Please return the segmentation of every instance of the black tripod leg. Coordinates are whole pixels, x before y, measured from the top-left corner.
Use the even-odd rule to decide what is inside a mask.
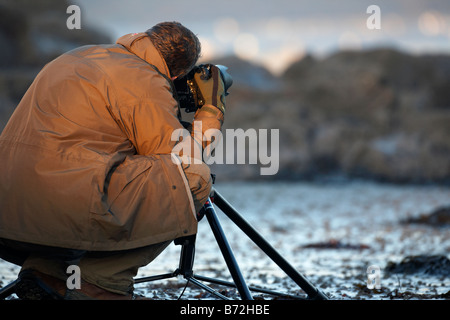
[[[217,242],[224,258],[229,270],[238,290],[242,300],[254,300],[247,285],[244,279],[230,247],[210,200],[208,200],[204,207],[206,216],[210,225]]]
[[[16,286],[19,281],[20,280],[16,280],[3,287],[4,288],[0,288],[0,300],[4,300],[5,299],[9,296],[15,293]]]
[[[183,275],[183,276],[187,278],[193,276],[193,268],[195,252],[195,241],[196,235],[191,236],[175,240],[176,245],[181,243],[182,247],[179,264],[179,273]]]
[[[240,214],[216,191],[214,191],[214,203],[238,226],[252,241],[276,263],[286,274],[306,292],[310,299],[321,300],[326,300],[329,298],[315,287],[302,275],[298,272],[263,238]]]

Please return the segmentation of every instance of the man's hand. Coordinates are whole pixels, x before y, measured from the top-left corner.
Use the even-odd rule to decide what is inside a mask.
[[[210,64],[208,67],[209,73],[205,74],[204,72],[198,72],[194,74],[194,78],[197,85],[204,99],[205,105],[212,105],[216,107],[224,114],[225,112],[225,92],[224,83],[221,76],[219,68],[214,65]]]

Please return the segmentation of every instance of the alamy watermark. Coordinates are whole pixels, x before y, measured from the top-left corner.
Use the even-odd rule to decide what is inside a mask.
[[[375,265],[370,265],[367,269],[366,274],[367,272],[367,288],[370,289],[381,289],[381,270],[379,266]]]
[[[379,6],[377,5],[371,5],[367,8],[366,12],[367,14],[371,14],[366,21],[366,25],[369,30],[377,30],[381,29],[381,10]]]
[[[366,13],[371,14],[366,21],[366,25],[368,29],[373,30],[377,30],[381,29],[381,8],[377,5],[371,5],[367,7]],[[79,6],[75,5],[69,5],[65,13],[70,14],[66,22],[67,28],[71,30],[74,29],[81,29],[81,10]]]
[[[66,271],[67,274],[70,274],[66,281],[66,285],[69,290],[77,289],[81,289],[81,271],[79,266],[75,265],[69,265]]]
[[[77,29],[81,29],[81,10],[79,6],[75,5],[71,5],[67,7],[66,13],[71,15],[67,18],[66,23],[66,25],[69,30]]]
[[[209,129],[204,132],[202,132],[202,121],[194,121],[192,133],[186,129],[177,129],[172,133],[171,140],[177,142],[171,153],[179,157],[185,163],[195,163],[199,164],[203,162],[207,164],[261,164],[260,175],[275,175],[279,169],[279,129],[248,129],[244,131],[243,129],[226,129],[224,135],[220,130],[214,129]],[[207,145],[203,150],[201,146],[206,144]]]

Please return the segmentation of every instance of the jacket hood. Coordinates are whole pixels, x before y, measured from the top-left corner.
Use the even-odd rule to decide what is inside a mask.
[[[165,61],[158,50],[156,49],[151,40],[146,33],[133,33],[122,36],[115,42],[125,47],[126,49],[150,64],[155,66],[161,73],[165,75],[169,78],[171,77],[170,72]]]

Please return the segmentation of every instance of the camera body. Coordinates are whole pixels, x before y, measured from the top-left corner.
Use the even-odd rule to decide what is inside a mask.
[[[197,73],[201,73],[200,78],[206,80],[211,77],[211,68],[216,67],[219,69],[222,80],[224,84],[225,91],[225,95],[228,95],[228,90],[231,86],[233,82],[231,76],[227,72],[227,67],[222,65],[202,64],[203,65],[196,66],[185,76],[179,79],[173,81],[180,108],[184,109],[186,113],[195,112],[205,104],[204,99],[193,76]]]

